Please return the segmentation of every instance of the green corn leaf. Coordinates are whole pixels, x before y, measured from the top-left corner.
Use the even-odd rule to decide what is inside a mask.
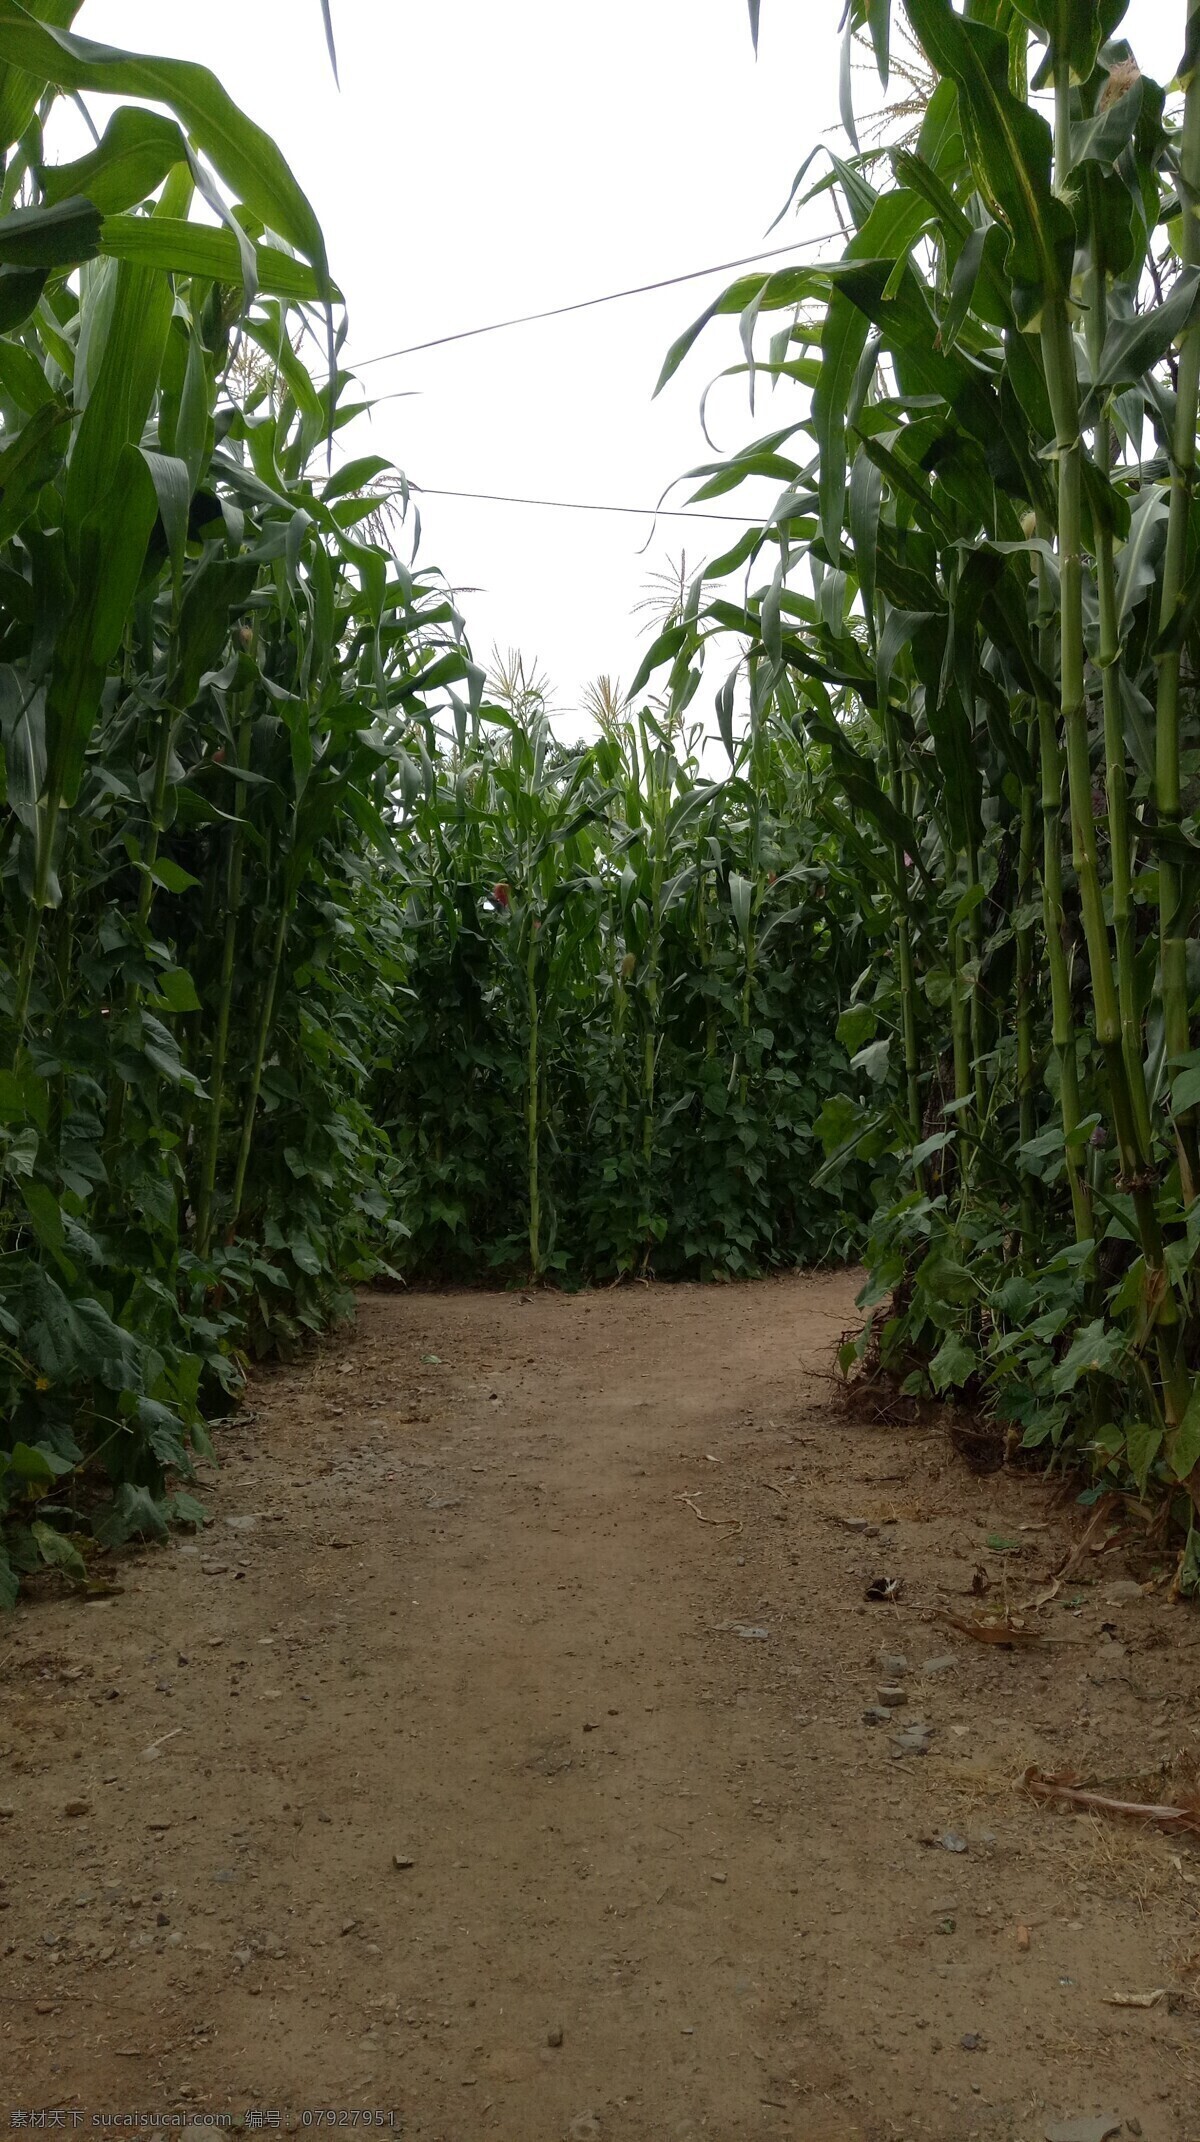
[[[769,276],[757,275],[743,277],[718,296],[669,349],[654,390],[656,396],[675,373],[709,322],[716,317],[742,314],[753,304],[760,312],[793,308],[808,298],[823,295],[827,286],[820,271],[796,267]]]
[[[0,334],[7,335],[30,318],[39,304],[48,279],[48,271],[43,269],[19,269],[7,267],[0,269]]]
[[[1163,303],[1131,319],[1115,319],[1110,326],[1100,357],[1095,385],[1096,391],[1106,391],[1140,380],[1141,376],[1165,357],[1172,345],[1200,316],[1200,267],[1182,268],[1170,295]]]
[[[904,0],[911,25],[930,63],[957,87],[960,124],[975,180],[992,213],[1007,226],[1010,242],[1008,265],[1014,311],[1023,328],[1037,327],[1045,300],[1063,296],[1069,286],[1075,240],[1074,221],[1067,206],[1051,189],[1052,146],[1050,128],[1042,115],[1014,94],[1009,81],[1009,46],[1007,38],[984,22],[959,16],[949,0]]]
[[[51,482],[61,469],[69,438],[70,412],[63,403],[53,400],[43,403],[0,455],[0,544],[8,541],[22,526],[27,515],[33,510],[44,487]]]
[[[237,287],[243,282],[241,251],[231,232],[166,216],[142,217],[109,215],[103,220],[98,249],[106,257],[184,275],[197,275]],[[260,241],[255,249],[258,288],[265,294],[296,303],[316,302],[326,289],[335,300],[340,294],[332,283],[326,284],[308,264]]]
[[[864,453],[859,451],[852,466],[849,499],[849,528],[869,640],[875,640],[876,567],[878,550],[878,535],[883,482],[877,468]]]
[[[43,196],[51,206],[73,195],[84,196],[105,218],[123,213],[151,197],[175,165],[186,161],[186,143],[178,125],[160,114],[132,107],[121,107],[111,116],[99,145],[78,160],[41,170]]]
[[[79,589],[69,621],[59,641],[46,702],[48,789],[73,802],[82,772],[84,753],[98,710],[108,665],[119,645],[141,573],[159,503],[142,452],[125,444],[108,466],[108,491],[75,528]],[[88,414],[97,405],[94,396]]]
[[[117,465],[129,446],[141,439],[158,382],[173,303],[167,277],[151,269],[123,265],[118,271],[102,354],[72,451],[65,496],[65,528],[74,539],[86,517],[98,508],[102,514],[112,489]]]
[[[854,21],[848,12],[842,39],[839,78],[839,109],[843,128],[857,152],[859,146],[853,104],[852,70],[854,55]]]
[[[9,397],[26,413],[33,414],[56,398],[43,368],[34,355],[20,343],[9,340],[0,340],[0,392]]]
[[[16,210],[0,218],[0,263],[12,268],[30,270],[70,267],[95,257],[99,249],[101,213],[90,200],[74,195],[55,204]]]
[[[192,486],[187,465],[176,456],[158,453],[144,447],[140,450],[153,483],[159,512],[175,577],[178,582],[182,575],[188,532]]]
[[[867,338],[869,318],[840,287],[835,287],[829,302],[822,335],[820,376],[812,397],[812,418],[820,456],[819,489],[821,529],[827,548],[834,557],[839,554],[846,499],[846,449],[845,418],[853,380]]]
[[[15,0],[0,0],[0,62],[17,68],[40,81],[70,92],[87,91],[138,98],[170,107],[196,145],[255,216],[301,252],[312,265],[323,289],[328,281],[324,240],[314,212],[272,140],[240,111],[208,68],[189,62],[142,56],[84,38],[39,20]]]
[[[1067,60],[1074,82],[1087,82],[1095,69],[1100,48],[1113,33],[1127,11],[1128,0],[1012,0],[1016,12],[1042,33],[1048,44],[1049,57],[1059,52]]]
[[[730,873],[729,886],[731,908],[743,945],[748,945],[750,940],[753,888],[749,880],[738,872]]]
[[[1158,584],[1158,562],[1165,537],[1170,500],[1164,490],[1150,489],[1132,510],[1129,536],[1117,556],[1117,603],[1119,631],[1124,634],[1143,595]]]
[[[2,58],[0,62],[0,151],[5,152],[23,137],[35,113],[44,88],[43,80]],[[82,0],[31,0],[26,12],[44,23],[68,29],[82,5]]]
[[[258,577],[258,567],[254,559],[225,559],[209,556],[190,578],[182,604],[176,646],[177,669],[172,689],[177,699],[186,705],[196,696],[203,673],[217,668],[229,638],[231,612],[244,606]]]

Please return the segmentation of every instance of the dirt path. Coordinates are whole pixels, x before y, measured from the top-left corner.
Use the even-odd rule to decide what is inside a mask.
[[[1031,1476],[972,1476],[937,1431],[886,1428],[848,1417],[828,1382],[836,1339],[853,1314],[851,1278],[816,1276],[727,1289],[655,1288],[573,1298],[467,1295],[368,1298],[356,1336],[258,1384],[255,1415],[226,1436],[209,1532],[128,1561],[122,1594],[102,1604],[39,1600],[0,1630],[0,2121],[23,2112],[291,2114],[394,2108],[398,2130],[428,2142],[672,2142],[794,2137],[794,2142],[1037,2142],[1082,2115],[1110,2114],[1150,2142],[1200,2139],[1200,1852],[1187,1843],[1037,1806],[1012,1785],[1029,1762],[1165,1792],[1197,1752],[1200,1620],[1137,1592],[1119,1553],[1088,1564],[1038,1616],[1053,1643],[1012,1653],[972,1642],[933,1618],[939,1605],[968,1614],[973,1571],[1022,1602],[1080,1527]],[[884,1680],[907,1693],[893,1721],[863,1722]],[[880,1574],[904,1579],[899,1604],[867,1604],[865,1585]],[[895,1734],[917,1721],[931,1726],[929,1753],[896,1753]],[[1152,2007],[1108,2005],[1164,1989]]]

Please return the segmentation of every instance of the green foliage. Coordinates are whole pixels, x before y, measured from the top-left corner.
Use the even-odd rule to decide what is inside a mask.
[[[11,1603],[20,1576],[48,1566],[81,1584],[94,1546],[162,1536],[169,1521],[203,1521],[186,1487],[213,1413],[229,1407],[246,1353],[295,1345],[347,1305],[347,1285],[378,1270],[401,1240],[393,1161],[366,1104],[389,998],[379,970],[389,925],[379,888],[406,711],[468,676],[460,623],[434,578],[417,578],[391,555],[383,465],[329,475],[325,450],[354,412],[344,372],[318,386],[296,354],[303,335],[326,326],[270,296],[331,297],[320,229],[281,156],[204,69],[127,55],[73,36],[69,4],[25,7],[0,6],[0,322],[0,1537],[0,1603]],[[57,90],[153,96],[175,117],[118,108],[98,148],[71,167],[55,167],[48,149]],[[196,186],[224,227],[188,220]]]
[[[855,1083],[832,1028],[858,974],[858,899],[808,814],[807,793],[821,754],[777,725],[754,724],[724,781],[703,777],[699,735],[644,709],[636,718],[610,713],[597,744],[568,751],[555,743],[541,707],[485,705],[446,752],[432,731],[423,739],[397,835],[404,895],[395,917],[395,970],[408,997],[398,1055],[373,1081],[373,1107],[402,1169],[407,1268],[465,1276],[489,1267],[563,1275],[749,1273],[766,1263],[844,1257],[858,1245],[868,1172],[860,1167],[828,1192],[811,1188],[819,1150],[813,1124],[831,1091]]]
[[[905,11],[931,77],[919,140],[833,164],[849,239],[841,261],[741,280],[704,315],[738,312],[752,380],[761,313],[778,314],[763,375],[793,400],[771,442],[788,442],[787,487],[772,516],[696,586],[686,619],[653,650],[646,672],[669,665],[670,705],[692,699],[704,659],[734,634],[754,701],[796,720],[828,756],[811,805],[841,864],[856,871],[868,966],[839,1029],[860,1074],[903,1066],[903,1106],[890,1093],[869,1125],[835,1092],[818,1117],[826,1182],[875,1146],[878,1191],[862,1341],[913,1390],[959,1395],[992,1407],[1030,1447],[1089,1463],[1103,1483],[1200,1504],[1200,1294],[1200,1055],[1193,1047],[1200,978],[1200,649],[1194,482],[1200,382],[1200,79],[1189,65],[1180,115],[1115,38],[1125,8],[999,0],[960,11],[947,0],[906,0]],[[849,99],[851,39],[870,40],[886,84],[890,0],[851,0],[842,88]],[[697,469],[705,495],[736,480],[757,450]],[[671,351],[668,375],[705,321]],[[1187,8],[1189,53],[1200,15]]]

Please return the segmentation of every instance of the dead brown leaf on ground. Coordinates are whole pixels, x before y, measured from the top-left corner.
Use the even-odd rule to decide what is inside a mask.
[[[945,1610],[939,1610],[938,1618],[959,1632],[979,1642],[1010,1647],[1039,1645],[1043,1642],[1042,1632],[1028,1629],[1013,1616],[984,1620],[957,1616]]]

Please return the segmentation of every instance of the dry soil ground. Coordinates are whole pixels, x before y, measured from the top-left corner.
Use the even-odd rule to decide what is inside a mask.
[[[6,1623],[0,1649],[0,2121],[61,2107],[64,2125],[141,2111],[303,2125],[365,2108],[425,2142],[671,2142],[793,2137],[795,2142],[1041,2142],[1048,2133],[1200,2138],[1200,1852],[1183,1839],[1036,1804],[1016,1784],[1029,1763],[1167,1797],[1197,1752],[1200,1622],[1113,1551],[1083,1563],[1032,1616],[1045,1641],[1009,1652],[964,1637],[939,1615],[971,1616],[976,1569],[991,1583],[982,1606],[1033,1600],[1082,1527],[1031,1474],[972,1475],[935,1427],[894,1429],[840,1402],[830,1377],[837,1337],[853,1316],[853,1278],[821,1275],[726,1289],[653,1288],[577,1297],[463,1294],[366,1298],[357,1332],[258,1382],[207,1491],[212,1528],[124,1561],[121,1593],[99,1604],[45,1595]],[[885,1680],[905,1692],[893,1718],[863,1722]],[[876,1576],[903,1580],[896,1603],[865,1601]],[[897,1752],[898,1733],[928,1725],[928,1753]]]

